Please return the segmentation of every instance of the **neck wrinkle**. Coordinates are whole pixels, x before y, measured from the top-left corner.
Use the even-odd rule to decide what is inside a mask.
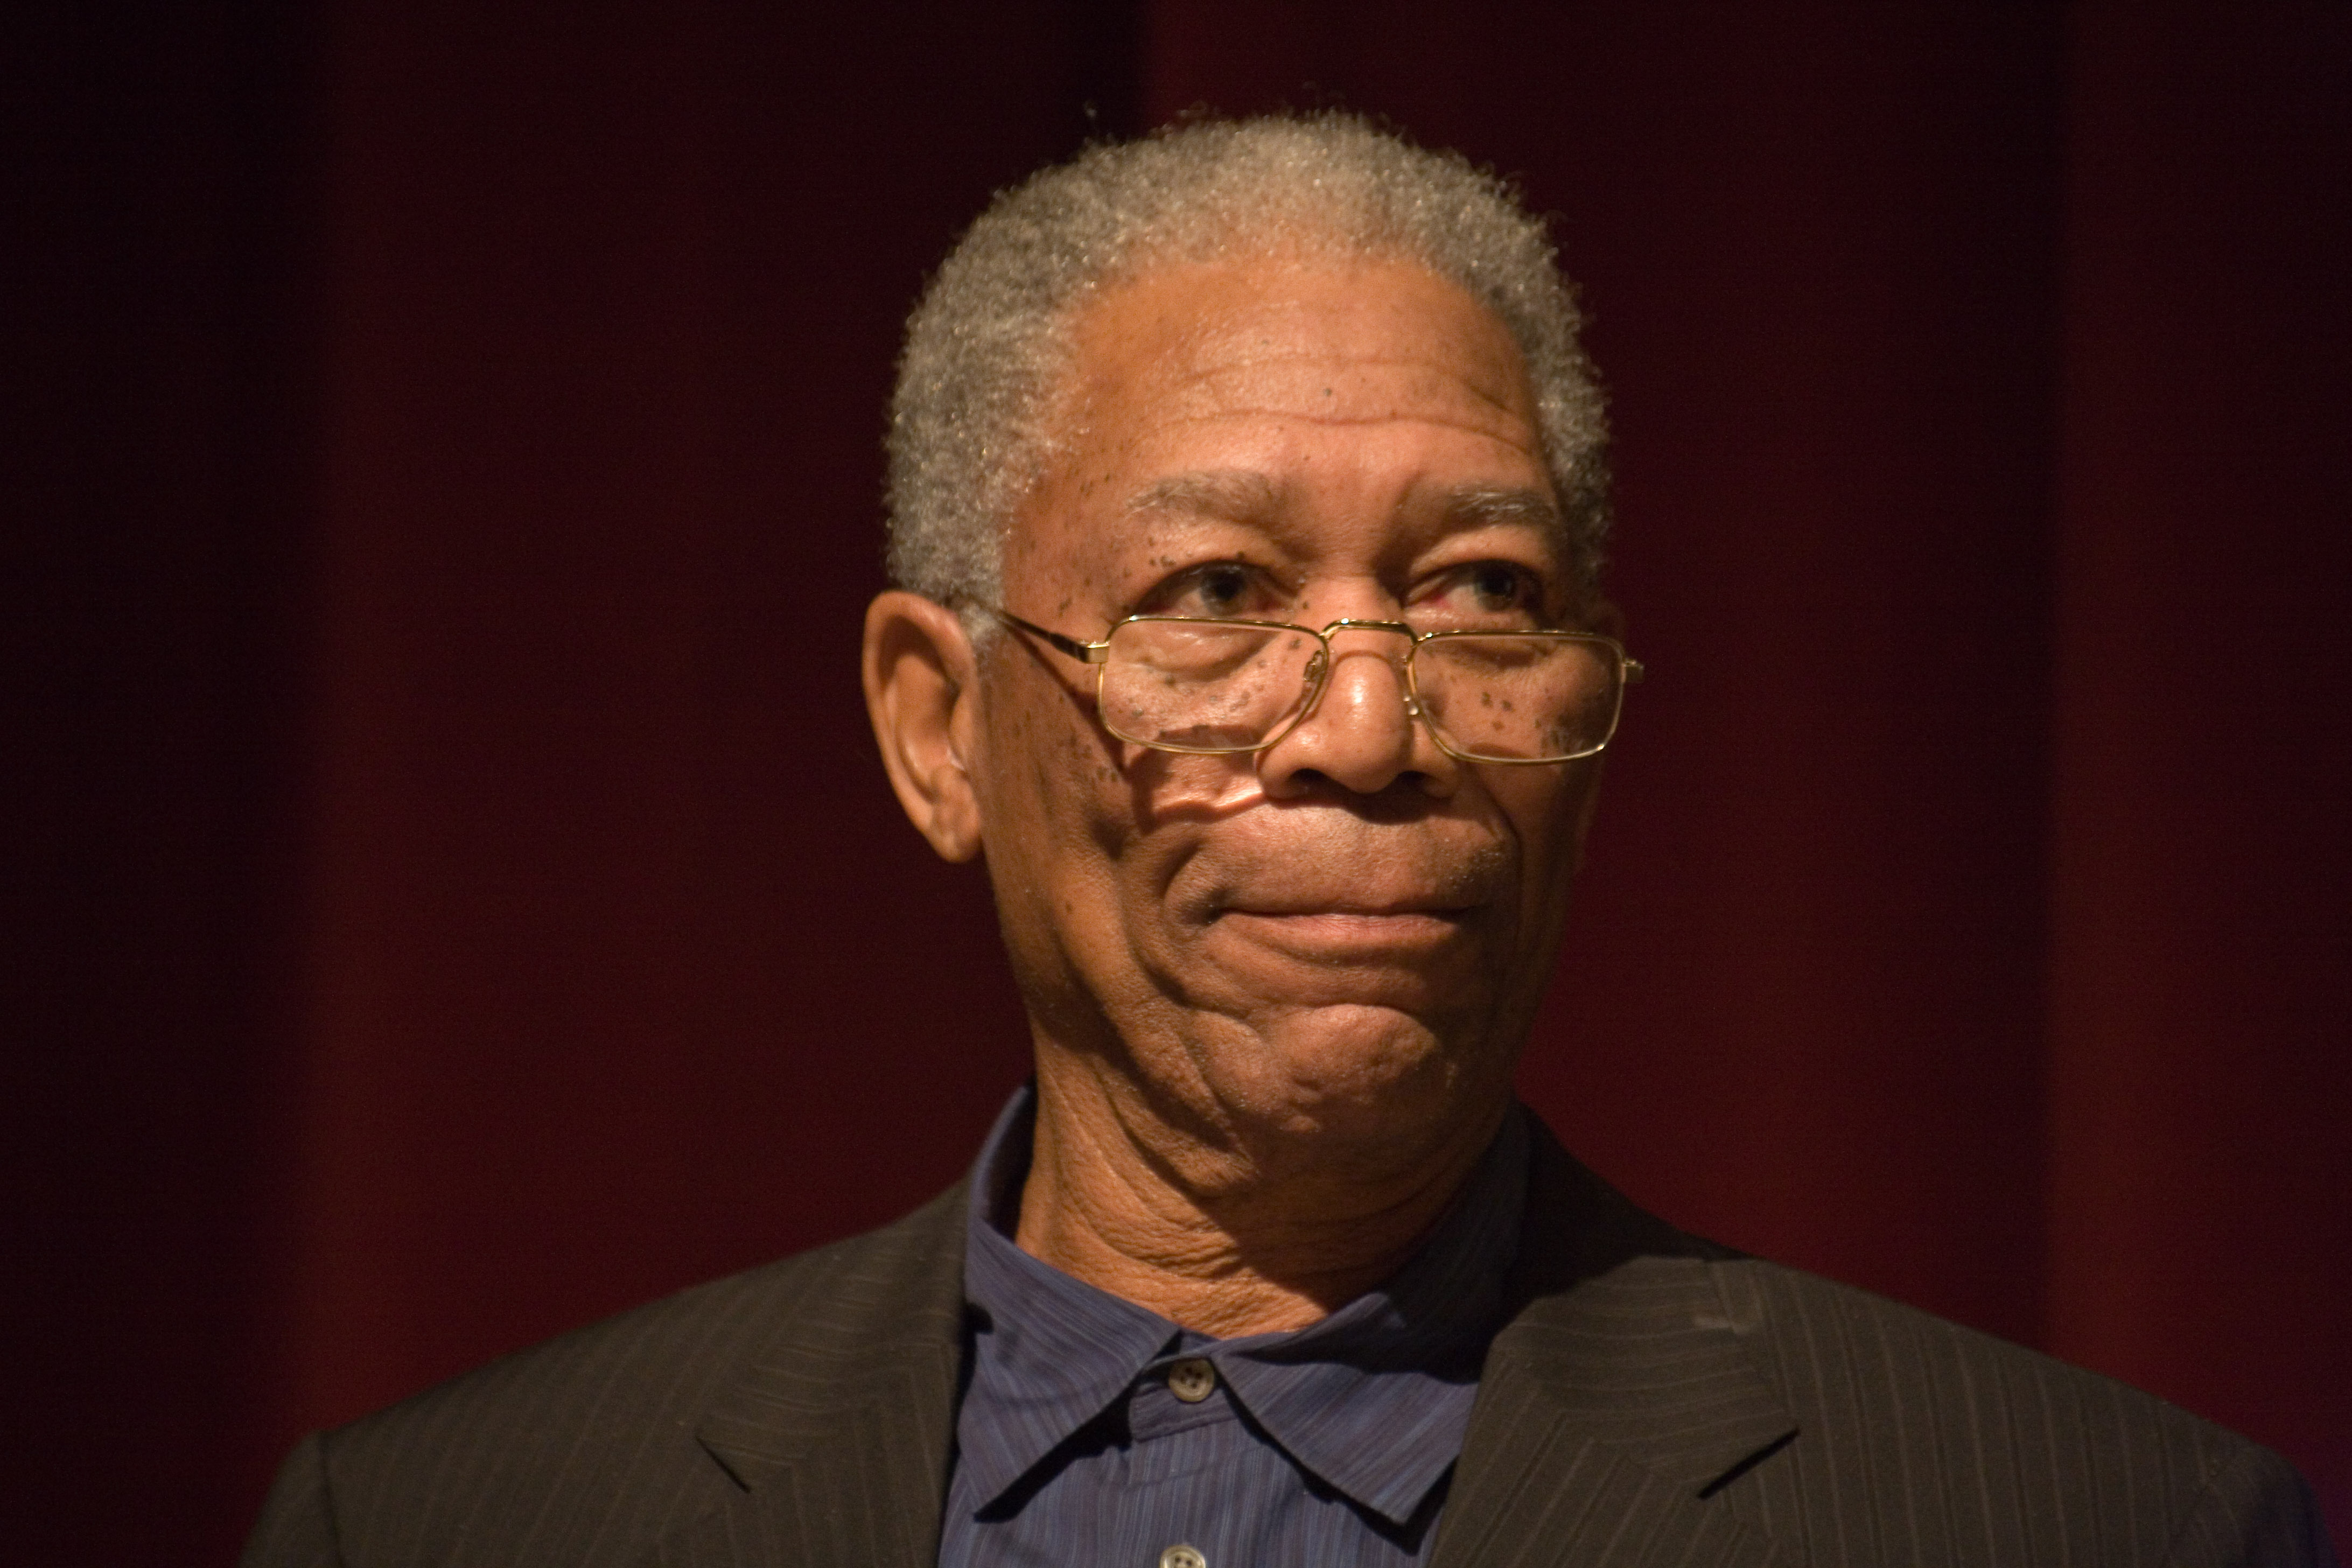
[[[1016,1243],[1023,1250],[1064,1272],[1193,1330],[1220,1338],[1294,1330],[1318,1321],[1395,1273],[1448,1215],[1509,1110],[1505,1105],[1472,1137],[1446,1146],[1444,1158],[1419,1172],[1401,1173],[1388,1200],[1366,1209],[1361,1184],[1330,1184],[1354,1201],[1343,1206],[1299,1197],[1302,1181],[1251,1188],[1215,1203],[1186,1191],[1112,1121],[1108,1135],[1080,1116],[1075,1125],[1042,1095],[1042,1084],[1030,1165],[1023,1185]]]

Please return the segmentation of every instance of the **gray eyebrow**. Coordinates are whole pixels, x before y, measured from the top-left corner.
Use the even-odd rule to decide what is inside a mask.
[[[1562,517],[1551,497],[1543,491],[1528,488],[1478,488],[1455,490],[1447,497],[1446,514],[1460,521],[1485,523],[1525,522],[1556,533],[1565,528]]]
[[[1125,509],[1130,515],[1154,511],[1177,511],[1239,520],[1265,517],[1278,510],[1278,488],[1263,474],[1247,469],[1194,471],[1172,476],[1155,482],[1129,500]]]
[[[1245,469],[1192,471],[1160,479],[1130,498],[1125,509],[1131,515],[1158,511],[1172,511],[1237,520],[1265,519],[1280,510],[1279,488],[1264,474]],[[1565,527],[1559,509],[1547,492],[1526,487],[1466,487],[1448,492],[1444,499],[1444,514],[1458,521],[1476,523],[1526,523],[1554,533]]]

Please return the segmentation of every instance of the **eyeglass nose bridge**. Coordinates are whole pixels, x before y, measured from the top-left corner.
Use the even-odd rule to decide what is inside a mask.
[[[1421,634],[1409,625],[1401,622],[1348,617],[1341,617],[1327,624],[1318,635],[1328,641],[1334,633],[1344,630],[1386,631],[1403,636],[1414,642],[1420,641]]]
[[[1336,661],[1330,640],[1337,632],[1351,630],[1387,632],[1405,637],[1409,643],[1403,658],[1396,662],[1395,668],[1402,688],[1401,694],[1409,721],[1429,722],[1419,700],[1412,669],[1412,653],[1424,636],[1405,622],[1342,616],[1328,623],[1316,634],[1320,644],[1309,665],[1305,679],[1306,701],[1296,718],[1273,740],[1277,741],[1308,719],[1319,705],[1329,676]]]
[[[1423,635],[1408,624],[1391,621],[1343,617],[1327,624],[1318,635],[1321,642],[1324,663],[1328,665],[1331,658],[1331,637],[1343,630],[1388,632],[1405,637],[1409,645],[1403,658],[1395,662],[1400,674],[1410,666],[1413,648],[1423,640]]]

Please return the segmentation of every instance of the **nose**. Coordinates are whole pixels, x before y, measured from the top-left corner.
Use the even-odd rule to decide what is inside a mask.
[[[1326,628],[1330,661],[1319,696],[1307,714],[1273,746],[1260,754],[1259,773],[1268,794],[1276,798],[1296,797],[1327,781],[1356,795],[1378,795],[1403,779],[1414,779],[1425,792],[1443,797],[1458,783],[1459,763],[1442,750],[1412,710],[1404,667],[1412,645],[1410,629],[1389,621],[1352,624],[1342,621]]]

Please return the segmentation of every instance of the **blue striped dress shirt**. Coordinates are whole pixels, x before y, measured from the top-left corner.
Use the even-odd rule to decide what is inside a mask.
[[[1468,1420],[1480,1365],[1504,1308],[1504,1279],[1518,1242],[1529,1154],[1523,1113],[1515,1109],[1446,1219],[1396,1276],[1318,1322],[1296,1331],[1221,1340],[1195,1332],[1030,1258],[1013,1243],[1035,1112],[1034,1092],[1024,1088],[1000,1116],[976,1167],[966,1244],[966,1293],[974,1346],[942,1531],[941,1568],[1384,1568],[1423,1556]]]

